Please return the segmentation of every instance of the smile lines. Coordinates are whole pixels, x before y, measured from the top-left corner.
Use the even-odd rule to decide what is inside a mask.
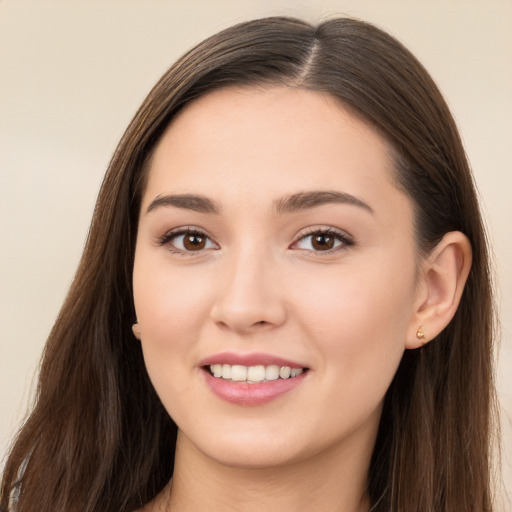
[[[265,365],[250,366],[222,364],[213,364],[208,366],[210,371],[214,377],[237,382],[246,382],[252,384],[280,379],[286,379],[296,377],[304,372],[303,368],[292,368],[288,366],[280,366],[275,365],[263,366]]]

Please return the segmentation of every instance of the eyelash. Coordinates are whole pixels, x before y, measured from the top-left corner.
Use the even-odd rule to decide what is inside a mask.
[[[202,250],[194,251],[189,251],[177,248],[170,243],[177,238],[184,235],[199,237],[209,240],[213,244],[218,245],[212,241],[210,236],[209,236],[203,231],[197,228],[193,227],[184,227],[180,228],[166,232],[163,236],[158,239],[158,244],[161,246],[167,246],[170,252],[184,256],[191,255],[195,252],[202,252]]]
[[[318,250],[316,251],[307,249],[303,249],[311,252],[316,256],[330,255],[338,251],[345,249],[354,245],[354,240],[344,232],[331,228],[308,228],[299,234],[296,241],[291,244],[292,248],[309,237],[313,237],[315,235],[334,238],[335,242],[339,242],[339,245],[330,249],[324,250]]]
[[[297,249],[308,251],[318,256],[327,255],[347,248],[354,245],[354,240],[345,233],[332,228],[309,228],[299,234],[297,238],[290,246],[292,249],[301,242],[312,236],[317,235],[328,237],[333,237],[335,241],[341,244],[331,249],[323,250]],[[159,246],[168,246],[170,252],[184,256],[191,255],[195,252],[203,252],[204,248],[197,251],[187,251],[173,246],[171,242],[181,236],[186,235],[200,237],[208,240],[218,248],[218,245],[204,231],[194,227],[184,227],[169,231],[157,239]]]

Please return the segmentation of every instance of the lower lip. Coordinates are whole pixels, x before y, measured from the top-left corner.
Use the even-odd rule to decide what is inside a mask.
[[[217,396],[225,401],[239,405],[250,406],[256,406],[266,404],[291,391],[301,384],[308,372],[306,371],[296,377],[285,379],[280,379],[258,383],[250,384],[246,382],[236,382],[219,378],[213,376],[205,370],[206,380],[207,384],[212,392]]]

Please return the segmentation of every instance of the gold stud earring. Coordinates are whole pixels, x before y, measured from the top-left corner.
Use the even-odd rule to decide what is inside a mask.
[[[425,344],[427,340],[424,332],[422,326],[420,326],[417,331],[416,336],[419,341],[423,344]]]
[[[139,329],[139,325],[137,322],[132,325],[132,331],[136,339],[140,340],[141,334],[140,327]]]

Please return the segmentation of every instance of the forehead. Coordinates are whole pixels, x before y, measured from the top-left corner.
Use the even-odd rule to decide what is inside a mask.
[[[228,87],[213,91],[187,104],[184,108],[173,120],[164,135],[162,142],[171,138],[177,142],[178,137],[189,140],[193,138],[204,141],[240,137],[252,137],[255,143],[275,136],[275,131],[281,128],[287,128],[280,133],[279,142],[284,144],[309,139],[317,143],[323,140],[328,144],[337,133],[350,131],[352,136],[361,135],[387,153],[388,145],[384,137],[349,106],[330,94],[322,92],[283,86],[277,87],[250,86],[246,87]],[[338,138],[338,144],[344,142]],[[216,127],[223,130],[215,131]]]
[[[309,189],[341,189],[345,192],[366,196],[381,195],[388,189],[396,190],[390,149],[385,139],[372,127],[346,108],[339,100],[325,93],[282,87],[266,88],[227,88],[212,92],[190,103],[173,121],[156,147],[149,170],[146,192],[146,202],[163,193],[198,193],[215,196],[220,200],[231,200],[234,194],[273,199],[283,195]]]

